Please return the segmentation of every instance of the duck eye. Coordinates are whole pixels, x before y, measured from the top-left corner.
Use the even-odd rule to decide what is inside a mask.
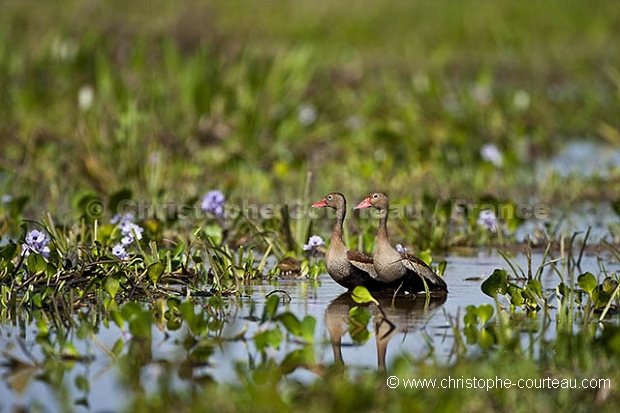
[[[330,195],[327,196],[327,199],[330,200],[334,197],[330,194]]]
[[[378,199],[379,197],[380,196],[376,193],[374,194],[373,195],[373,199]]]

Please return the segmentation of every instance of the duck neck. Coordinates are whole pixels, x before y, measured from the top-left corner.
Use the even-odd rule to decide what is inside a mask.
[[[344,208],[340,208],[336,209],[336,220],[333,228],[332,235],[331,239],[332,243],[335,242],[342,244],[343,242],[343,224],[346,213],[346,207]]]
[[[378,241],[390,242],[389,241],[387,227],[388,212],[388,208],[387,207],[379,210],[379,215],[380,219],[379,222],[378,237]]]

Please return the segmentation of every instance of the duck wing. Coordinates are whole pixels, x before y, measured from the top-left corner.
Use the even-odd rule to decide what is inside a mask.
[[[438,275],[423,261],[419,258],[409,254],[400,254],[403,257],[402,261],[403,265],[410,271],[415,273],[426,281],[430,290],[448,292],[447,285],[443,278]]]
[[[368,275],[374,279],[378,279],[378,275],[374,267],[372,257],[357,251],[351,250],[347,250],[347,258],[352,265],[368,274]]]

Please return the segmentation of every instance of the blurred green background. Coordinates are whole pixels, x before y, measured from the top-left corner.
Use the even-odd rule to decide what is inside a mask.
[[[539,168],[569,140],[592,140],[617,149],[620,145],[620,53],[620,7],[611,1],[402,1],[398,0],[337,2],[324,0],[200,1],[55,1],[2,0],[0,18],[0,188],[5,195],[29,197],[27,212],[66,211],[76,193],[93,191],[103,196],[128,187],[137,198],[157,202],[193,198],[214,187],[223,190],[232,201],[283,202],[299,196],[307,183],[313,197],[338,189],[356,200],[372,190],[385,190],[397,201],[423,198],[477,200],[485,198],[561,203],[582,199],[619,199],[618,168],[603,176],[562,175]],[[484,145],[496,148],[499,158],[485,157]]]

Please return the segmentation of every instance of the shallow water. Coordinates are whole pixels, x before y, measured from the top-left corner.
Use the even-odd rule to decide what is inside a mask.
[[[275,284],[265,283],[248,286],[248,297],[236,300],[232,310],[232,316],[222,332],[222,337],[232,337],[247,327],[247,338],[259,329],[258,322],[249,320],[248,315],[261,315],[266,295],[275,289],[286,291],[292,299],[284,308],[301,318],[307,314],[314,316],[317,322],[315,330],[315,354],[318,365],[328,365],[339,359],[352,368],[389,369],[394,358],[404,353],[416,358],[425,358],[432,344],[435,356],[448,362],[453,342],[450,318],[461,321],[465,307],[471,304],[493,303],[492,299],[481,292],[480,283],[497,268],[509,268],[503,258],[495,252],[479,252],[471,256],[451,255],[445,258],[448,264],[445,275],[450,291],[446,299],[433,300],[426,309],[423,297],[409,297],[395,301],[392,307],[390,297],[380,299],[388,318],[397,327],[391,331],[388,323],[382,322],[379,313],[373,310],[373,318],[369,324],[369,331],[375,334],[363,345],[354,347],[346,325],[348,312],[353,304],[345,290],[324,274],[315,282],[304,280],[281,280]],[[32,325],[18,326],[0,325],[0,348],[4,349],[0,357],[0,370],[3,380],[0,384],[0,412],[19,406],[34,406],[33,411],[58,411],[58,394],[62,391],[69,392],[71,401],[81,400],[90,407],[71,407],[80,411],[114,411],[123,408],[123,401],[129,396],[121,380],[120,368],[102,348],[111,348],[124,333],[111,323],[109,329],[101,325],[96,339],[75,337],[74,344],[79,353],[92,355],[92,360],[82,363],[73,361],[59,381],[52,385],[36,374],[40,372],[32,360],[43,360],[43,354],[36,342],[36,327]],[[153,325],[153,338],[150,350],[152,361],[140,370],[140,380],[147,391],[156,391],[157,380],[163,373],[160,362],[181,363],[188,356],[182,344],[187,332],[183,328],[167,336]],[[235,363],[259,358],[258,351],[251,345],[242,341],[228,341],[216,348],[209,366],[194,370],[192,375],[210,376],[221,382],[232,382],[236,380]],[[600,276],[601,262],[609,272],[618,271],[618,263],[585,256],[580,269]],[[558,276],[549,268],[543,277],[543,283],[548,287],[555,287],[560,281]],[[295,344],[284,342],[280,349],[271,353],[279,362],[286,353],[295,349]],[[291,376],[297,380],[306,381],[314,379],[316,374],[299,368]],[[10,369],[6,364],[10,359],[9,355],[28,364],[20,369]],[[90,390],[77,390],[76,379],[83,375],[90,383]],[[514,259],[523,269],[527,268],[526,256],[518,255]],[[533,267],[537,268],[542,260],[541,254],[533,254]],[[188,382],[176,377],[173,384],[179,387],[190,386]],[[127,338],[125,346],[131,346],[131,339]]]

